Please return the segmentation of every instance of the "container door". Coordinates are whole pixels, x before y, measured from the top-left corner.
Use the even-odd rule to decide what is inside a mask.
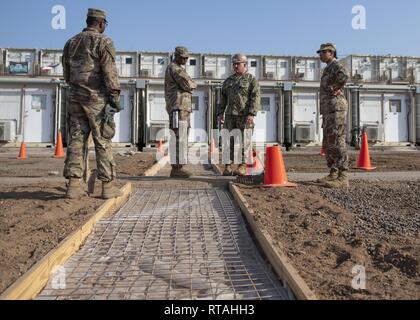
[[[277,111],[275,97],[275,93],[269,94],[261,94],[261,111],[259,111],[255,119],[255,128],[253,138],[254,142],[258,143],[273,142],[277,141]]]
[[[385,142],[408,142],[408,136],[407,105],[405,96],[400,96],[386,95],[384,103],[384,118]]]
[[[54,117],[53,102],[51,92],[50,90],[27,89],[25,92],[25,118],[24,122],[25,128],[25,136],[24,138],[26,142],[35,143],[50,143],[54,141],[53,137]]]
[[[207,107],[204,96],[204,92],[200,91],[195,91],[193,97],[193,112],[190,117],[191,121],[191,129],[189,135],[189,143],[207,143],[206,119]]]
[[[121,112],[116,114],[114,118],[116,126],[116,133],[114,138],[113,138],[112,142],[117,143],[130,143],[132,134],[132,105],[131,100],[130,91],[126,90],[122,90],[122,92],[120,96]]]

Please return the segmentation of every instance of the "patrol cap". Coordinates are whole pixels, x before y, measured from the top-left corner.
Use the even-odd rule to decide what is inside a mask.
[[[189,53],[187,48],[183,47],[176,47],[175,50],[175,55],[177,55],[183,58],[189,58]]]
[[[87,17],[90,17],[102,19],[106,20],[106,12],[102,10],[93,8],[89,8],[88,10]]]
[[[321,44],[321,46],[319,50],[317,51],[318,55],[320,52],[329,50],[330,51],[336,52],[337,50],[335,45],[331,43],[324,43],[326,44]]]
[[[232,58],[232,63],[247,63],[247,59],[246,55],[242,54],[235,54]]]

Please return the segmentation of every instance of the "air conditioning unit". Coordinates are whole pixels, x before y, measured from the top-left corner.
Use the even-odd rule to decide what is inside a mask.
[[[16,133],[15,122],[13,121],[2,121],[4,122],[0,122],[0,141],[4,141],[9,142],[15,140],[15,131]]]
[[[363,75],[356,73],[355,73],[353,77],[354,80],[363,80]]]
[[[314,141],[314,133],[313,126],[309,124],[297,124],[295,127],[295,141],[298,142],[307,142]]]
[[[157,141],[157,136],[160,130],[167,128],[168,128],[168,126],[164,124],[152,124],[150,128],[149,129],[149,141]]]
[[[204,77],[207,78],[215,78],[215,72],[213,71],[205,71],[204,73]]]
[[[368,138],[368,141],[372,142],[376,142],[381,141],[380,129],[379,126],[368,125],[364,127],[364,128]]]
[[[275,73],[273,72],[267,72],[266,74],[266,78],[270,80],[274,80],[275,78]]]
[[[141,70],[140,71],[140,76],[143,77],[150,77],[151,71],[148,69],[143,69]]]

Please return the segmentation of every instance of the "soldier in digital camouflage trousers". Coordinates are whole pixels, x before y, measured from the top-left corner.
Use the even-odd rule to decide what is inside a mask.
[[[324,184],[326,187],[335,188],[349,187],[348,176],[348,160],[346,138],[346,129],[348,105],[344,92],[344,88],[349,77],[348,70],[337,61],[337,51],[335,45],[327,43],[320,46],[319,53],[321,61],[327,64],[321,79],[320,94],[320,111],[323,117],[323,146],[326,156],[327,164],[330,169],[330,174],[317,182]]]
[[[106,199],[122,195],[120,191],[113,184],[116,169],[112,153],[111,140],[115,134],[115,124],[113,120],[113,115],[120,111],[119,97],[120,89],[115,61],[115,50],[112,40],[103,34],[107,25],[105,12],[98,9],[89,9],[87,17],[87,28],[67,42],[64,48],[62,60],[65,80],[70,87],[68,102],[68,110],[69,144],[67,150],[67,157],[65,162],[64,175],[69,181],[67,197],[73,199],[81,198],[85,193],[80,183],[84,169],[84,151],[91,132],[95,146],[98,179],[102,181],[102,197]]]
[[[234,174],[242,176],[246,175],[245,151],[250,151],[252,144],[251,140],[254,127],[254,118],[260,109],[260,87],[258,81],[254,76],[247,72],[247,57],[242,54],[234,54],[232,61],[235,73],[226,79],[223,84],[221,94],[221,103],[220,108],[217,113],[219,121],[224,124],[224,128],[230,131],[238,129],[242,136],[243,146],[240,146],[239,163],[238,169],[233,173],[232,164],[235,159],[235,151],[233,139],[228,139],[225,143],[229,143],[230,151],[230,163],[226,164],[223,174],[227,176]]]
[[[188,48],[182,47],[175,48],[174,59],[167,68],[165,76],[165,93],[166,107],[170,120],[170,129],[175,133],[175,143],[170,143],[176,150],[172,150],[175,154],[175,161],[171,158],[172,169],[170,176],[174,178],[187,178],[191,176],[191,173],[184,169],[180,159],[180,150],[185,155],[188,148],[188,135],[190,127],[190,116],[192,112],[192,97],[193,91],[197,88],[197,84],[193,81],[186,71],[185,66],[189,58]],[[185,148],[180,148],[182,146]]]

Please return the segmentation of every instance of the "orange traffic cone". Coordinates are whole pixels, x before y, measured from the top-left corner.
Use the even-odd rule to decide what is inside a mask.
[[[20,150],[19,154],[17,158],[19,160],[26,160],[27,158],[26,145],[24,141],[21,143]]]
[[[218,149],[216,147],[214,139],[213,138],[211,144],[210,148],[210,152],[212,155],[217,153]]]
[[[65,157],[62,140],[62,135],[60,131],[59,131],[57,135],[57,141],[54,158],[63,158]]]
[[[320,151],[320,156],[325,156],[326,154],[325,155],[325,150],[323,146]]]
[[[364,132],[362,138],[362,143],[361,150],[359,156],[358,163],[356,168],[362,170],[370,171],[376,169],[376,167],[372,167],[371,164],[368,146],[368,139],[367,134],[368,133]]]
[[[157,152],[160,156],[164,156],[163,140],[161,139],[160,138],[158,147]]]
[[[284,187],[297,187],[297,184],[289,183],[288,180],[282,155],[281,150],[279,146],[274,146],[270,147],[267,147],[266,152],[265,166],[264,183],[263,188]]]

